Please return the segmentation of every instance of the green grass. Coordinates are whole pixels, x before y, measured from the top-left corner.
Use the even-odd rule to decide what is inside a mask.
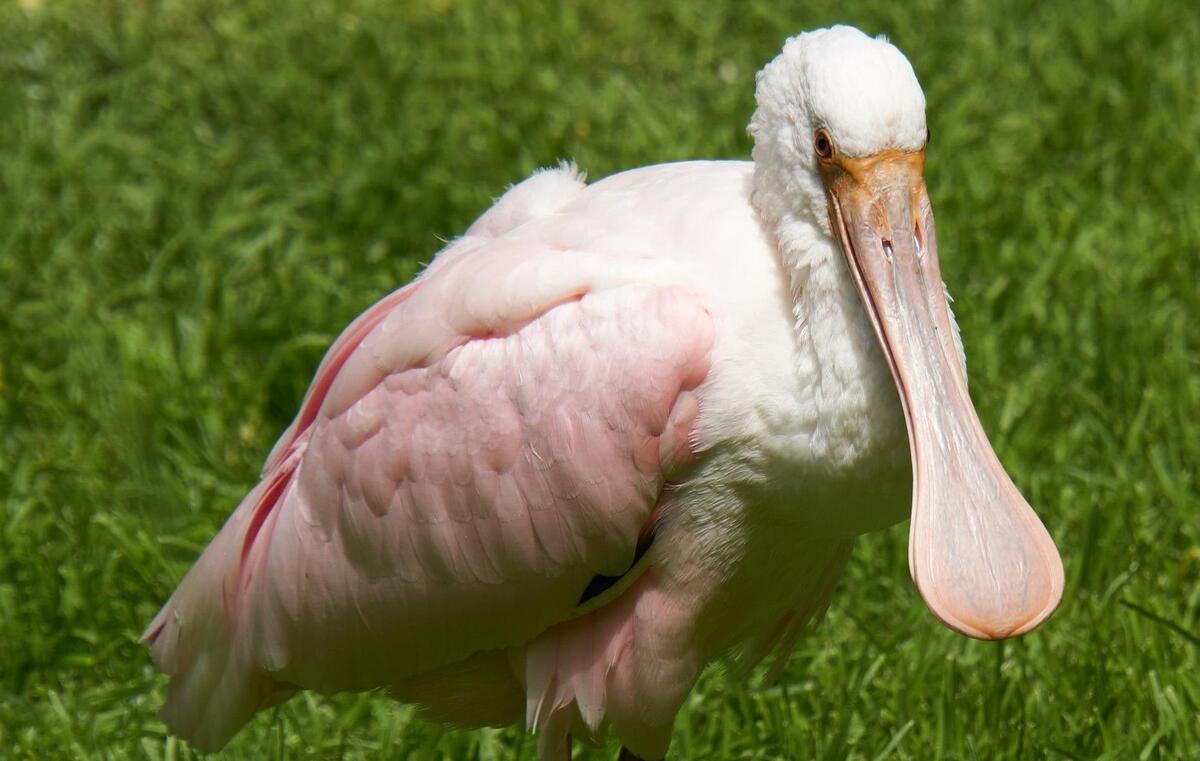
[[[1063,608],[1036,634],[1000,645],[970,641],[945,630],[925,611],[907,576],[905,530],[898,527],[862,540],[826,623],[801,643],[780,685],[760,690],[710,670],[677,722],[674,759],[1200,759],[1200,505],[1200,13],[1191,2],[871,2],[573,3],[550,10],[536,3],[214,0],[0,4],[0,750],[16,758],[191,758],[154,717],[164,683],[135,639],[254,477],[268,447],[290,418],[326,345],[350,318],[414,272],[504,188],[538,166],[571,156],[595,178],[631,166],[683,158],[747,156],[754,73],[791,33],[842,19],[890,35],[911,58],[926,88],[933,139],[928,169],[947,279],[957,299],[978,409],[1003,460],[1056,537],[1067,571]],[[220,757],[532,759],[533,743],[518,731],[458,732],[419,722],[410,710],[379,696],[304,697],[260,716]]]

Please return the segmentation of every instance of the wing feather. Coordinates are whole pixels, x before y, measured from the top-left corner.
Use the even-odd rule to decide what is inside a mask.
[[[327,691],[371,688],[465,659],[478,652],[522,644],[549,626],[570,617],[591,576],[621,574],[632,561],[639,536],[663,488],[664,474],[695,457],[694,447],[680,445],[698,408],[692,393],[706,376],[714,331],[706,305],[688,289],[668,284],[645,262],[466,239],[464,248],[364,314],[332,346],[294,422],[269,457],[263,483],[248,495],[146,633],[157,662],[173,675],[163,718],[202,748],[220,747],[256,710],[301,686]]]

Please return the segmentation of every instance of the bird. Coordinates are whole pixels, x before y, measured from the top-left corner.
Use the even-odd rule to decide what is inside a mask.
[[[161,716],[170,730],[205,752],[223,747],[256,713],[305,689],[326,693],[380,689],[434,721],[469,727],[521,724],[536,734],[539,761],[564,761],[575,743],[619,738],[622,759],[665,759],[677,713],[707,665],[721,660],[753,666],[774,653],[776,671],[800,635],[824,615],[858,536],[909,519],[909,568],[918,592],[936,619],[969,638],[1000,639],[1027,633],[1051,615],[1063,595],[1063,564],[1052,538],[999,462],[969,397],[963,348],[944,283],[924,167],[929,138],[923,90],[907,57],[884,37],[836,25],[792,36],[756,77],[751,160],[684,161],[632,169],[590,183],[572,163],[541,170],[511,187],[413,280],[366,310],[341,333],[321,362],[293,421],[267,456],[260,481],[236,508],[143,634],[155,664],[169,676]]]

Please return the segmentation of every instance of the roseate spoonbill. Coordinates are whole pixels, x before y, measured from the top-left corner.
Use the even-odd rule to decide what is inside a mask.
[[[438,720],[471,727],[521,721],[537,733],[540,759],[566,759],[572,737],[593,741],[614,730],[628,757],[663,758],[678,709],[707,662],[736,650],[751,659],[788,647],[829,602],[857,534],[898,522],[911,505],[909,570],[934,616],[967,636],[993,640],[1027,632],[1049,616],[1062,596],[1062,569],[1056,546],[997,461],[968,396],[961,347],[940,276],[932,211],[922,175],[928,134],[923,93],[906,57],[888,42],[843,26],[793,37],[757,79],[753,161],[699,161],[639,168],[587,185],[571,166],[539,172],[508,191],[416,279],[366,311],[342,333],[323,360],[295,419],[267,458],[261,483],[246,496],[143,636],[170,681],[162,716],[170,728],[202,750],[220,748],[258,711],[306,688],[327,692],[383,687]]]

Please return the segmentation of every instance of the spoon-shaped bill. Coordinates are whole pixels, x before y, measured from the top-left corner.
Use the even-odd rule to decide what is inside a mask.
[[[932,213],[923,178],[923,152],[892,152],[860,159],[840,158],[822,171],[829,194],[831,219],[895,380],[907,422],[914,477],[909,549],[910,570],[919,592],[935,616],[952,629],[979,639],[1000,639],[1025,633],[1043,622],[1056,608],[1062,595],[1063,573],[1060,557],[1046,529],[1005,472],[989,442],[970,399],[953,340],[948,307],[940,274]]]

